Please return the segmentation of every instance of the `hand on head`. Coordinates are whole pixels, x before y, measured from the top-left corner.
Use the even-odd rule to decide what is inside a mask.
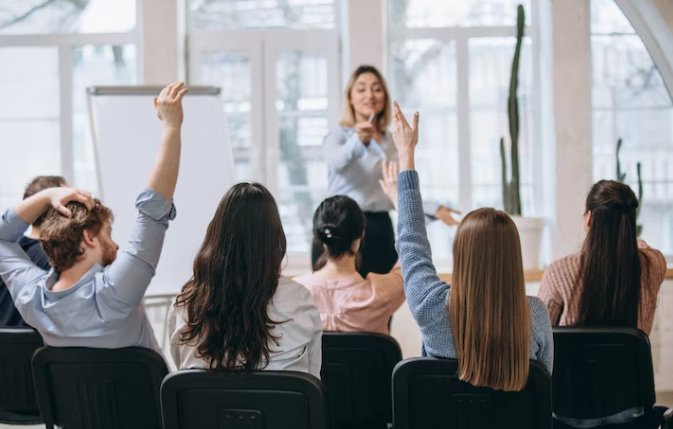
[[[378,181],[382,188],[397,210],[398,204],[398,195],[397,180],[399,168],[397,163],[393,161],[389,162],[383,161],[383,179]]]
[[[154,97],[154,105],[158,116],[164,126],[169,126],[174,128],[178,128],[182,125],[183,117],[183,113],[181,101],[184,96],[188,91],[188,89],[184,87],[184,82],[177,82],[167,86],[163,89],[158,97]]]
[[[71,202],[78,202],[84,204],[90,211],[95,205],[94,200],[89,192],[80,189],[68,187],[58,187],[54,188],[50,188],[42,191],[48,193],[51,206],[64,216],[71,217],[73,213],[65,206]]]

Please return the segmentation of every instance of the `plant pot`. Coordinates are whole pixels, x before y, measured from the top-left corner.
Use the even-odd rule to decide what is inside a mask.
[[[545,224],[545,219],[541,218],[532,218],[517,216],[511,216],[518,230],[521,243],[523,266],[524,270],[536,270],[540,268],[540,253],[542,237]]]

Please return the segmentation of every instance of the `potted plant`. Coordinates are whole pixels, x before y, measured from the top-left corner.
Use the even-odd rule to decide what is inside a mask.
[[[520,56],[524,34],[525,20],[524,6],[519,5],[517,9],[517,41],[512,65],[507,105],[510,139],[510,174],[508,179],[505,139],[501,138],[500,145],[502,184],[504,210],[511,216],[517,227],[520,236],[524,269],[528,270],[539,269],[540,265],[539,258],[543,231],[545,223],[544,219],[540,218],[523,217],[521,204],[519,160],[519,108],[517,96]]]
[[[638,192],[638,207],[636,213],[636,221],[638,222],[642,206],[643,196],[643,187],[641,173],[641,164],[639,161],[637,164]],[[626,173],[622,172],[621,166],[620,155],[621,150],[622,146],[622,138],[618,139],[616,152],[617,178],[618,183],[625,183],[626,177]],[[637,234],[639,238],[641,236],[643,225],[638,223],[637,226]]]

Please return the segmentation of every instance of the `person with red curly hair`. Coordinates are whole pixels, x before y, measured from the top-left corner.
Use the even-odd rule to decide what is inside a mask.
[[[132,236],[125,249],[118,256],[118,245],[111,239],[113,212],[88,192],[68,187],[54,187],[40,191],[7,210],[0,221],[0,276],[5,283],[19,312],[25,321],[39,332],[47,345],[57,347],[118,348],[138,346],[161,351],[142,305],[143,296],[155,273],[169,221],[175,217],[175,208],[172,201],[177,181],[180,160],[181,140],[180,133],[183,117],[181,100],[187,91],[180,82],[167,86],[153,102],[163,129],[156,162],[144,189],[136,200],[138,215]],[[33,222],[46,214],[40,233],[40,242],[52,268],[46,271],[35,265],[16,242]]]

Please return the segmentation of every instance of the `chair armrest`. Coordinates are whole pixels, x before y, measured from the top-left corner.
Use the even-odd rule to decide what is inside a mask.
[[[673,429],[673,409],[669,408],[664,413],[662,417],[662,421],[661,428],[664,429]]]

